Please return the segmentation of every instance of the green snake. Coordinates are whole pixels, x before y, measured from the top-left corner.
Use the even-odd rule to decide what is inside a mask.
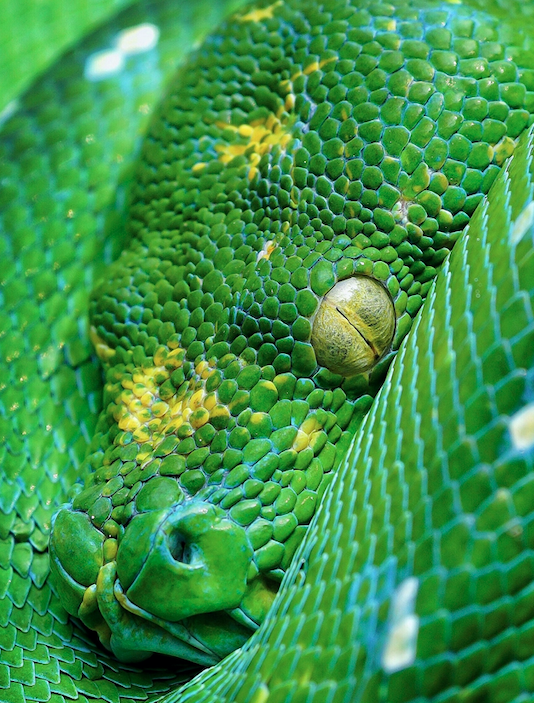
[[[534,445],[534,175],[533,153],[534,64],[528,4],[409,1],[383,5],[366,0],[303,0],[185,7],[163,0],[130,7],[70,51],[3,114],[0,137],[0,361],[3,373],[0,388],[0,702],[127,701],[274,703],[530,701],[534,688],[532,500]],[[225,14],[228,20],[203,41]]]

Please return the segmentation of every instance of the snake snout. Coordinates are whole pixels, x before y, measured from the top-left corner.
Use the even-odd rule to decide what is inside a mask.
[[[62,508],[54,517],[50,545],[53,582],[65,609],[97,633],[102,644],[123,661],[140,661],[154,652],[169,654],[205,665],[212,664],[246,641],[251,629],[246,614],[236,621],[234,613],[247,605],[247,595],[258,592],[258,584],[250,585],[249,578],[254,555],[245,530],[233,521],[218,507],[200,500],[191,500],[169,507],[138,514],[128,524],[119,540],[110,540],[93,525],[88,515],[71,507]],[[111,541],[116,545],[114,551],[105,545]]]
[[[212,505],[201,501],[192,501],[167,511],[160,511],[136,516],[128,526],[117,553],[117,575],[125,596],[131,603],[156,617],[169,622],[177,622],[194,615],[210,612],[232,609],[240,604],[247,588],[247,573],[253,553],[244,529],[227,518],[223,512]],[[227,568],[231,557],[232,569]]]

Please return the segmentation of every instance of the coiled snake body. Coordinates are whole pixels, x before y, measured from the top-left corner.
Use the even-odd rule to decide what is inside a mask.
[[[135,5],[67,56],[29,91],[3,125],[0,156],[2,252],[0,343],[4,373],[0,393],[2,472],[0,491],[0,701],[230,701],[255,703],[368,701],[528,701],[534,688],[531,473],[534,453],[532,124],[534,79],[530,32],[519,5],[404,1],[392,5],[334,0],[327,2],[267,2],[240,8],[180,67],[152,121],[135,172],[131,164],[158,92],[205,27],[209,3],[181,10],[169,2]],[[103,410],[101,373],[88,337],[105,368]],[[184,660],[212,666],[199,674]]]

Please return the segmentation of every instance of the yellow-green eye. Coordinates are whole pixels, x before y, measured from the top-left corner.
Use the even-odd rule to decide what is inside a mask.
[[[318,363],[335,373],[348,376],[369,371],[385,353],[391,344],[395,329],[395,314],[392,301],[386,289],[377,281],[369,277],[361,275],[346,279],[338,283],[324,296],[314,320],[311,339]]]

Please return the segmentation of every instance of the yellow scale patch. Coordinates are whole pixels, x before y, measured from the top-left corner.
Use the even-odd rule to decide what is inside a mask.
[[[230,130],[239,136],[243,141],[239,143],[216,144],[215,149],[219,155],[219,160],[226,165],[236,157],[244,155],[249,157],[250,164],[248,175],[249,179],[253,179],[258,172],[258,165],[262,157],[269,152],[275,145],[279,145],[282,149],[286,148],[293,136],[288,130],[287,113],[293,109],[295,102],[295,96],[293,92],[293,81],[300,75],[309,75],[315,71],[320,69],[329,62],[337,60],[334,56],[320,61],[314,61],[297,73],[290,79],[282,82],[281,87],[287,91],[285,101],[276,114],[272,113],[266,118],[255,120],[249,124],[244,124],[237,126],[219,122],[216,126],[224,130]],[[239,21],[259,21],[272,18],[274,10],[283,3],[279,1],[266,8],[252,11],[239,17]],[[200,171],[207,166],[206,162],[198,162],[192,166],[193,173]]]
[[[169,349],[161,346],[154,355],[154,365],[141,368],[137,367],[129,373],[124,374],[118,382],[120,390],[114,404],[112,414],[120,429],[125,432],[130,432],[137,443],[145,445],[136,458],[140,462],[151,457],[154,449],[169,435],[173,434],[187,422],[191,428],[190,434],[210,421],[223,415],[229,418],[231,409],[218,402],[216,391],[207,392],[205,388],[206,381],[214,371],[213,365],[204,359],[196,365],[194,377],[189,381],[189,386],[185,392],[176,391],[170,398],[161,399],[160,388],[183,363],[185,352],[182,348]],[[320,437],[324,426],[314,417],[305,419],[298,429],[292,447],[297,453],[309,447],[313,448]],[[108,392],[117,391],[117,383],[107,387]]]
[[[314,448],[316,442],[322,434],[323,426],[315,417],[310,417],[303,421],[302,425],[298,429],[292,447],[295,451],[299,452],[309,447]]]
[[[215,144],[215,149],[219,155],[219,160],[225,164],[230,163],[235,157],[244,155],[249,157],[250,165],[248,176],[250,180],[258,173],[258,165],[262,156],[270,152],[274,145],[279,145],[282,149],[286,148],[292,137],[279,117],[271,113],[267,118],[255,120],[250,123],[237,126],[221,122],[217,123],[217,127],[233,132],[244,140],[240,143]],[[198,162],[191,167],[193,172],[201,171],[206,166],[206,162]]]
[[[286,148],[292,137],[287,129],[288,125],[284,120],[284,109],[289,112],[294,106],[294,95],[289,94],[286,98],[284,107],[281,107],[277,114],[271,114],[266,118],[255,120],[249,124],[244,124],[237,126],[224,123],[217,123],[217,127],[234,132],[244,141],[240,143],[216,144],[215,149],[219,155],[219,160],[225,164],[230,163],[235,157],[244,155],[249,157],[250,165],[248,176],[251,181],[258,172],[258,165],[262,157],[271,151],[274,146],[279,145],[282,149]],[[241,22],[257,22],[272,18],[277,7],[283,5],[282,0],[278,0],[271,5],[265,8],[253,10],[236,18]],[[207,162],[198,162],[191,167],[194,173],[200,171],[205,168]]]
[[[216,393],[205,391],[205,382],[214,370],[210,363],[203,360],[196,365],[194,377],[190,381],[186,390],[177,391],[170,397],[161,398],[160,391],[162,384],[169,380],[173,372],[182,366],[186,351],[179,347],[171,349],[162,346],[155,352],[152,366],[136,368],[124,375],[118,382],[120,388],[113,411],[113,417],[122,431],[132,433],[134,440],[138,443],[147,445],[146,450],[138,456],[138,460],[149,457],[151,453],[168,435],[176,432],[184,423],[188,423],[192,428],[191,432],[203,426],[212,418],[223,414],[229,416],[228,409],[218,403]],[[111,392],[118,390],[115,384],[107,390]]]
[[[337,57],[329,57],[331,58],[326,58],[320,61],[315,60],[296,73],[289,79],[282,81],[281,86],[288,92],[285,101],[285,107],[288,111],[293,108],[295,101],[295,97],[293,89],[293,84],[296,79],[301,76],[308,76],[320,69],[327,64],[333,61],[337,61]]]
[[[248,175],[250,180],[256,175],[261,157],[270,152],[275,145],[279,145],[282,149],[286,148],[291,138],[291,134],[286,130],[284,125],[278,116],[271,114],[267,118],[254,121],[250,124],[245,124],[238,126],[230,125],[223,123],[218,123],[217,127],[232,131],[244,140],[242,143],[218,144],[214,147],[219,154],[219,160],[226,165],[237,156],[245,155],[249,157],[250,164]]]

